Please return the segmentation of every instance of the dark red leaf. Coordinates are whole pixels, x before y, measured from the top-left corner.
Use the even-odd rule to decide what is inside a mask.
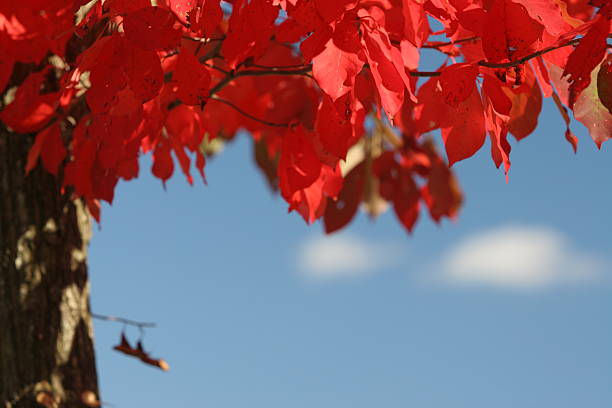
[[[604,62],[599,69],[597,79],[597,85],[598,95],[601,102],[608,110],[612,115],[612,56],[610,54]]]
[[[354,168],[346,175],[342,189],[337,199],[335,200],[331,198],[328,199],[327,206],[324,217],[324,225],[326,234],[330,234],[343,228],[353,219],[357,211],[362,200],[365,183],[365,163],[362,162]]]
[[[126,37],[128,42],[143,49],[152,51],[170,49],[178,46],[181,36],[181,31],[173,27],[176,21],[175,15],[165,8],[149,6],[133,12],[128,13],[124,18],[123,25]]]
[[[569,107],[572,108],[577,97],[583,90],[589,86],[591,79],[591,73],[594,69],[602,60],[605,54],[607,45],[607,38],[610,33],[610,27],[611,21],[603,16],[599,16],[597,20],[581,40],[575,50],[570,54],[562,76],[567,76],[570,83],[570,94]]]

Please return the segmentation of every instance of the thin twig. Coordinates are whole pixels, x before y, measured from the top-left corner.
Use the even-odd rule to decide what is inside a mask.
[[[581,39],[575,39],[563,44],[555,47],[551,46],[539,51],[533,53],[519,59],[505,63],[494,63],[488,62],[484,60],[478,62],[478,65],[491,68],[509,68],[517,66],[523,64],[529,60],[542,55],[560,48],[573,45],[579,43]]]
[[[509,68],[523,64],[529,60],[537,57],[552,51],[565,47],[577,44],[585,37],[581,37],[569,41],[563,44],[556,46],[551,46],[539,51],[533,53],[519,59],[505,63],[494,63],[488,62],[483,60],[478,62],[478,65],[491,68]],[[612,34],[607,37],[612,39]],[[609,44],[607,47],[610,48]]]
[[[212,64],[206,63],[201,64],[210,68],[214,69],[227,75],[231,73],[230,72],[226,70]]]
[[[427,43],[422,45],[421,48],[436,49],[457,44],[479,40],[480,38],[476,36],[472,37],[471,37],[460,39],[453,41],[443,42],[439,43],[433,42]]]
[[[199,58],[199,62],[202,63],[206,62],[207,60],[212,59],[218,56],[221,49],[223,42],[219,41],[214,44],[214,45],[205,55]],[[210,42],[214,40],[209,40],[209,42]]]
[[[250,119],[268,126],[275,127],[279,127],[286,128],[290,127],[290,123],[279,123],[267,121],[256,117],[246,112],[231,102],[214,96],[209,99],[211,100],[219,102],[231,107],[232,108],[242,115]]]
[[[312,64],[281,67],[271,67],[262,65],[250,64],[252,66],[266,69],[234,71],[227,72],[216,68],[227,75],[209,90],[209,97],[212,99],[230,106],[245,116],[256,121],[270,126],[281,127],[288,127],[290,124],[269,122],[252,116],[241,109],[232,103],[226,100],[213,97],[232,81],[237,78],[247,76],[290,76],[297,75],[306,76],[312,79]],[[557,46],[552,46],[528,55],[517,60],[504,63],[493,63],[483,60],[478,62],[477,65],[490,68],[511,68],[523,64],[529,60],[560,48],[577,44],[582,39],[574,39],[564,44]],[[464,42],[475,41],[479,37],[469,37],[452,42],[436,44],[426,44],[421,48],[435,48]],[[436,77],[442,74],[438,71],[409,71],[408,75],[415,77]],[[366,63],[363,67],[367,67]]]
[[[213,96],[217,93],[233,80],[239,77],[250,76],[290,76],[295,75],[308,76],[312,68],[311,64],[304,67],[304,68],[296,70],[277,70],[273,69],[267,70],[245,70],[237,72],[230,72],[213,87],[209,92],[209,96]]]
[[[408,72],[409,76],[418,77],[436,77],[441,75],[441,72],[437,71],[412,71]]]
[[[441,42],[429,42],[424,44],[418,48],[437,49],[447,46],[449,46],[466,42],[470,42],[475,41],[480,39],[480,37],[475,36],[473,37],[469,37],[453,41]],[[391,40],[391,43],[395,45],[400,45],[401,42],[397,40]]]
[[[263,70],[246,70],[235,72],[230,72],[211,89],[209,95],[212,96],[217,93],[233,80],[238,77],[247,76],[300,75],[311,78],[312,64],[302,66],[300,69],[285,69],[288,67],[273,67]],[[582,39],[575,39],[561,45],[547,48],[528,55],[517,60],[504,63],[493,63],[483,60],[478,62],[477,65],[490,68],[509,68],[523,64],[529,60],[560,48],[577,44]],[[435,77],[440,76],[441,72],[431,71],[409,71],[408,74],[414,77]],[[468,37],[470,38],[461,39],[451,43],[443,43],[435,45],[437,47],[476,40],[479,37]],[[423,46],[423,48],[431,48],[428,46]],[[433,47],[433,44],[428,44]]]
[[[297,64],[293,65],[275,66],[264,65],[252,63],[250,63],[246,65],[246,66],[264,69],[275,70],[280,70],[293,69],[304,68],[310,66],[307,64]]]
[[[141,328],[148,327],[155,327],[157,324],[150,322],[140,322],[120,317],[105,315],[95,313],[91,313],[91,316],[96,319],[101,320],[110,321],[114,321],[134,326]]]

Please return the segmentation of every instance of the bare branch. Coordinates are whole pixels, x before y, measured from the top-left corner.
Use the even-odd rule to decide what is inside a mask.
[[[128,325],[135,326],[140,328],[149,327],[155,327],[156,325],[155,323],[147,322],[140,322],[120,317],[105,315],[95,313],[91,313],[91,315],[94,319],[119,322]]]

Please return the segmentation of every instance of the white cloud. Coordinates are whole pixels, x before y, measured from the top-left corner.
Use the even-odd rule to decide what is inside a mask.
[[[449,250],[443,257],[437,269],[441,271],[442,280],[449,283],[479,285],[522,290],[534,289],[593,281],[598,279],[606,266],[604,259],[600,256],[583,252],[577,249],[574,243],[561,233],[551,228],[531,226],[505,226],[469,236]]]
[[[344,235],[333,235],[331,236],[320,236],[305,242],[299,250],[297,262],[299,268],[304,275],[319,280],[345,278],[351,278],[366,275],[384,267],[393,264],[397,259],[398,252],[393,245],[367,242],[355,237]]]

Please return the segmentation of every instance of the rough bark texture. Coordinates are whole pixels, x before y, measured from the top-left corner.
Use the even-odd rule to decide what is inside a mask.
[[[91,231],[88,215],[79,201],[74,201],[66,194],[62,195],[56,179],[38,167],[25,177],[24,170],[28,149],[32,142],[31,136],[10,134],[0,123],[0,403],[1,408],[34,407],[40,406],[64,408],[85,407],[82,395],[98,395],[97,380],[93,344],[93,328],[89,307],[89,283],[87,273],[87,247]]]

